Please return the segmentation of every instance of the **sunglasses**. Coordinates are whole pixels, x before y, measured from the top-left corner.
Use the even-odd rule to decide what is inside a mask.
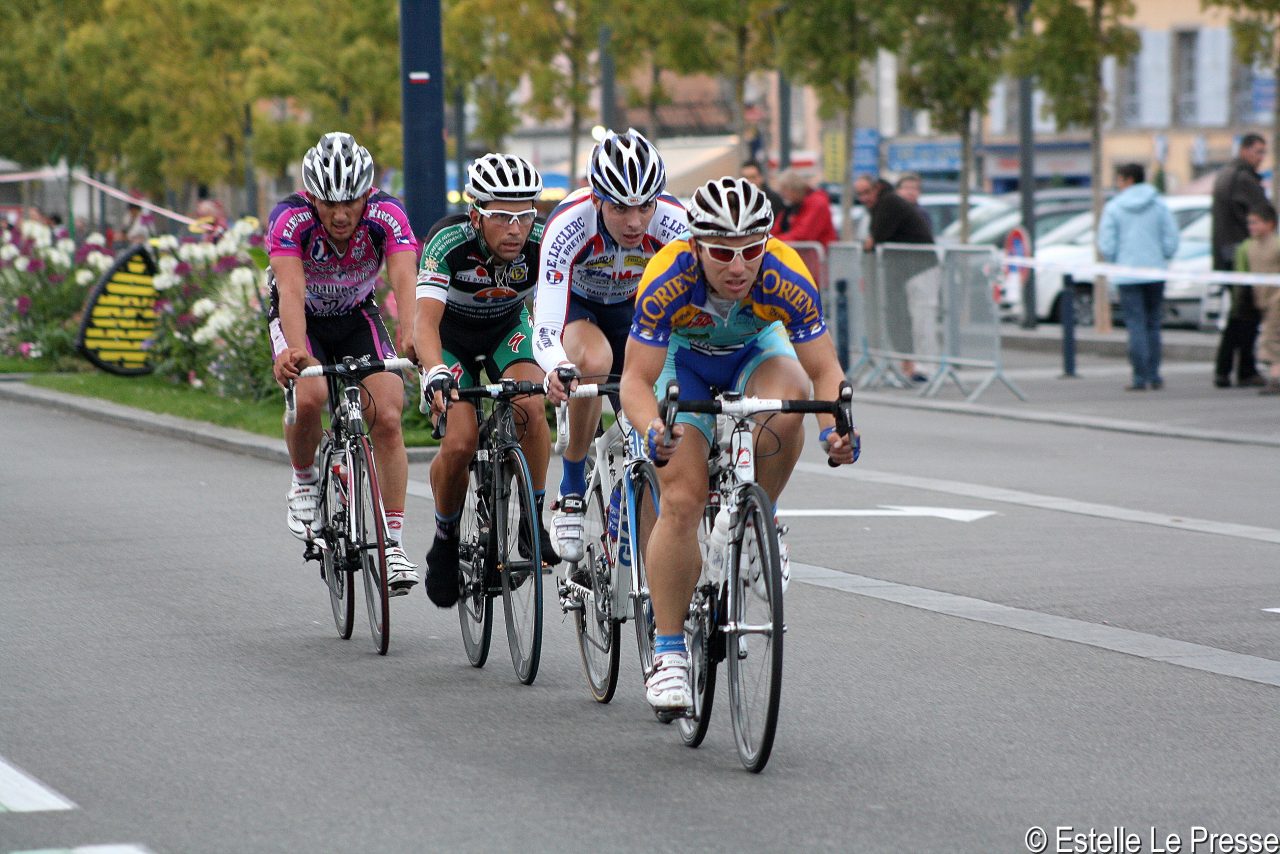
[[[699,242],[699,246],[705,250],[710,258],[720,264],[731,264],[735,258],[740,256],[744,262],[751,262],[761,257],[764,252],[769,238],[767,236],[760,241],[740,247],[732,247],[723,245]]]
[[[477,214],[486,219],[498,218],[499,223],[505,225],[529,225],[536,219],[537,210],[533,208],[515,212],[494,209],[474,208]]]

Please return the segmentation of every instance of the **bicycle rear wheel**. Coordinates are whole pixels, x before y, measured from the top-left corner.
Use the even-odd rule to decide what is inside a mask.
[[[687,746],[695,748],[702,744],[709,727],[715,694],[717,657],[713,644],[718,627],[714,618],[717,602],[718,589],[709,587],[696,591],[689,615],[686,619],[684,632],[690,663],[690,680],[693,691],[693,705],[691,716],[678,718],[678,726],[682,739]]]
[[[728,663],[730,708],[739,756],[744,766],[752,772],[760,772],[767,762],[773,745],[779,711],[782,674],[784,622],[777,534],[769,497],[756,483],[744,487],[738,499],[738,521],[733,533],[728,583],[727,620],[732,627],[724,633],[725,655]]]
[[[477,668],[484,666],[490,649],[493,617],[492,610],[492,598],[487,594],[485,581],[488,569],[492,561],[492,518],[482,497],[489,486],[479,462],[473,462],[469,469],[469,481],[459,522],[459,574],[460,594],[458,609],[464,646],[470,663]]]
[[[628,476],[630,480],[626,505],[626,543],[620,550],[619,562],[621,571],[633,570],[634,576],[632,591],[637,644],[643,679],[647,680],[653,669],[654,621],[645,565],[645,553],[652,528],[658,516],[660,491],[656,471],[653,465],[646,461],[631,467]]]
[[[350,461],[350,468],[353,490],[350,501],[351,512],[355,513],[355,530],[356,542],[352,544],[358,551],[360,566],[364,580],[365,599],[374,646],[379,654],[385,655],[389,647],[390,627],[386,559],[386,522],[372,450],[368,438],[363,436],[358,439]]]
[[[523,454],[517,446],[503,451],[499,469],[497,521],[497,560],[499,570],[508,641],[515,672],[522,683],[531,685],[537,675],[542,638],[543,599],[539,527],[528,468]]]
[[[616,558],[616,545],[607,532],[608,506],[598,482],[588,495],[583,525],[584,554],[580,566],[588,572],[591,580],[591,592],[582,598],[582,608],[573,612],[581,661],[591,695],[599,703],[609,703],[615,693],[619,669],[621,626],[613,611],[612,573]]]
[[[319,512],[322,522],[320,547],[322,572],[328,591],[336,629],[340,638],[345,640],[351,638],[354,622],[354,609],[353,566],[346,561],[344,545],[347,522],[347,507],[342,487],[332,470],[334,463],[345,460],[345,453],[333,449],[330,441],[327,437],[319,455],[321,461],[322,495]]]

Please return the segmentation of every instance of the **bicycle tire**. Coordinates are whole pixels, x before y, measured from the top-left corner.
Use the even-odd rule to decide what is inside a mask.
[[[621,621],[614,616],[612,575],[616,562],[616,544],[607,534],[608,508],[598,481],[589,491],[583,523],[584,556],[582,561],[592,580],[591,593],[582,600],[580,609],[573,612],[581,662],[592,698],[599,703],[609,703],[616,692],[619,669],[621,630]]]
[[[339,484],[332,471],[334,461],[346,458],[342,451],[333,451],[331,440],[327,438],[318,456],[322,463],[321,472],[322,484],[320,514],[323,521],[320,547],[322,571],[327,588],[336,629],[340,639],[349,640],[353,633],[355,604],[353,567],[346,561],[344,544],[348,510],[339,491]]]
[[[523,454],[518,446],[505,449],[500,459],[498,494],[496,559],[499,571],[508,642],[516,675],[523,684],[531,685],[537,676],[542,640],[543,618],[542,566],[538,520],[529,471]]]
[[[740,761],[750,771],[759,773],[768,761],[774,741],[780,705],[782,676],[784,621],[777,533],[770,499],[758,484],[747,484],[741,488],[737,500],[737,523],[733,532],[725,619],[740,629],[725,633],[725,655],[728,665],[730,710]],[[739,630],[749,626],[749,633]]]
[[[350,498],[350,506],[355,514],[355,542],[350,545],[356,550],[364,582],[365,597],[374,647],[380,655],[385,655],[389,647],[390,631],[389,598],[386,561],[386,522],[372,449],[367,437],[362,436],[357,439],[350,459],[353,493]]]
[[[646,681],[653,670],[654,620],[645,565],[645,551],[652,526],[657,517],[660,505],[660,490],[655,467],[646,461],[629,468],[626,507],[627,541],[625,554],[620,551],[620,563],[625,571],[628,561],[634,576],[632,590],[638,654],[640,659],[642,679]]]
[[[459,578],[460,592],[458,611],[464,646],[468,659],[475,668],[482,668],[485,664],[490,650],[493,619],[492,597],[486,591],[486,577],[492,562],[493,540],[492,533],[492,519],[480,498],[490,486],[478,462],[473,461],[469,468],[469,481],[459,521]]]
[[[714,703],[716,683],[717,658],[713,653],[713,634],[719,630],[714,619],[718,589],[707,587],[695,592],[690,614],[685,623],[684,634],[690,662],[690,680],[693,697],[693,705],[690,716],[678,718],[678,728],[685,745],[694,748],[700,746],[708,731]]]

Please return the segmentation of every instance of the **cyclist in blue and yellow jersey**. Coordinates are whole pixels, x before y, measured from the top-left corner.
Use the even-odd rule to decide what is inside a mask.
[[[374,163],[368,151],[346,132],[325,134],[303,158],[303,190],[284,198],[270,214],[266,242],[270,263],[268,316],[275,377],[281,385],[296,380],[296,422],[283,428],[294,474],[288,497],[288,527],[299,539],[310,540],[321,496],[315,456],[322,434],[321,414],[328,398],[325,378],[298,379],[300,369],[321,362],[336,362],[347,356],[389,359],[397,356],[374,297],[384,263],[399,306],[407,306],[412,298],[417,242],[400,201],[373,187]],[[362,381],[372,401],[371,431],[388,529],[386,558],[391,595],[405,594],[418,581],[416,568],[401,548],[408,467],[401,426],[404,385],[399,373],[380,372]],[[413,359],[413,318],[402,311],[398,333],[401,352]]]
[[[666,174],[663,161],[652,144],[633,128],[624,133],[608,132],[591,155],[589,186],[573,193],[550,214],[542,242],[541,273],[536,292],[534,319],[534,352],[546,375],[547,396],[554,404],[565,400],[565,390],[555,371],[566,368],[593,381],[605,381],[607,375],[619,376],[634,311],[634,294],[649,261],[660,248],[681,236],[688,226],[684,210],[675,198],[664,193]],[[602,412],[599,397],[569,401],[570,437],[564,456],[560,496],[553,522],[561,556],[572,563],[582,559],[586,457]],[[590,574],[580,568],[575,581],[589,585]]]
[[[692,702],[683,624],[701,569],[697,532],[708,491],[708,455],[714,424],[713,416],[679,413],[670,438],[665,436],[654,389],[663,390],[671,377],[679,380],[681,399],[711,399],[715,390],[776,399],[809,399],[811,382],[815,398],[836,400],[844,375],[828,332],[814,280],[794,250],[768,234],[774,219],[765,193],[744,179],[724,177],[697,188],[688,207],[689,237],[669,244],[651,260],[640,285],[624,363],[621,394],[626,415],[645,436],[650,457],[675,463],[658,469],[661,491],[660,510],[645,556],[656,628],[655,667],[646,687],[646,699],[658,711],[686,710]],[[759,482],[776,504],[804,445],[802,415],[777,413],[768,419],[765,433],[757,429]],[[819,415],[820,438],[832,462],[846,465],[856,460],[857,435],[840,438],[832,415]],[[785,545],[780,541],[784,585],[790,574]]]
[[[531,325],[525,302],[531,295],[537,276],[542,227],[533,204],[542,191],[542,180],[536,169],[521,157],[490,153],[469,165],[466,193],[473,200],[470,211],[440,219],[428,233],[417,282],[416,350],[424,369],[423,404],[439,416],[446,404],[441,390],[447,379],[464,388],[479,385],[481,366],[492,382],[502,377],[542,383],[545,375],[533,358]],[[468,481],[468,466],[478,447],[478,428],[472,404],[455,401],[445,437],[429,472],[435,504],[436,535],[427,557],[426,593],[441,608],[453,607],[459,596],[458,575],[459,521]],[[528,463],[536,501],[543,562],[552,565],[559,562],[541,518],[550,443],[542,396],[518,399],[521,446]]]

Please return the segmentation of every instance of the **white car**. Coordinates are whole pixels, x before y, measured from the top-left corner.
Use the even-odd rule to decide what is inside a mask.
[[[1201,321],[1206,288],[1204,284],[1177,280],[1175,275],[1178,270],[1195,271],[1210,269],[1209,235],[1211,199],[1208,195],[1166,196],[1165,201],[1181,231],[1179,250],[1170,264],[1170,277],[1165,288],[1165,322],[1198,325]],[[1044,236],[1034,252],[1038,260],[1063,264],[1063,270],[1040,270],[1036,276],[1037,318],[1057,322],[1060,318],[1064,275],[1074,267],[1083,267],[1094,263],[1094,232],[1091,212],[1085,212],[1062,224]],[[1002,274],[997,289],[1001,316],[1006,319],[1022,318],[1020,275],[1013,271]],[[1075,320],[1078,325],[1090,325],[1093,321],[1093,282],[1089,277],[1076,281],[1075,304]]]

